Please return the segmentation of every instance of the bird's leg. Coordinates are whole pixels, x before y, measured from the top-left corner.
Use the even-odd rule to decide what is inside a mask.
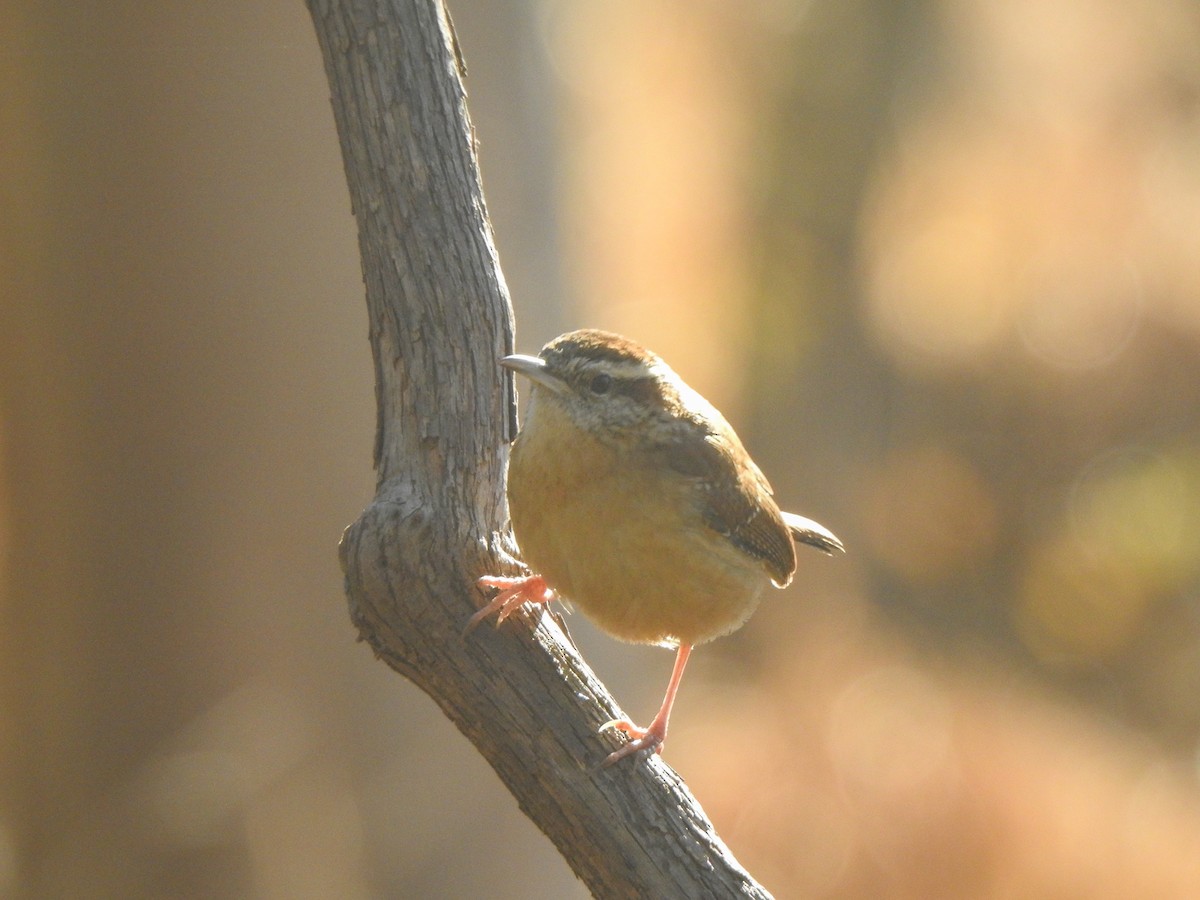
[[[627,756],[646,750],[653,749],[660,753],[667,734],[669,717],[684,670],[692,648],[690,644],[680,644],[672,673],[661,708],[648,727],[643,729],[624,719],[613,720],[601,726],[600,731],[611,729],[622,731],[630,737],[629,742],[607,756],[602,765],[606,768]]]
[[[539,574],[525,577],[513,577],[485,576],[478,579],[477,584],[482,588],[495,588],[499,591],[487,605],[476,612],[468,621],[463,632],[464,636],[470,632],[482,621],[494,613],[498,613],[496,622],[497,626],[513,613],[525,602],[545,605],[553,601],[556,595]]]

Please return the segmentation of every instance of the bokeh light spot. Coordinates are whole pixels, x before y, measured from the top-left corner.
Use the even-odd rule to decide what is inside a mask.
[[[1140,447],[1126,447],[1100,456],[1085,468],[1073,486],[1070,507],[1072,533],[1090,559],[1117,559],[1153,586],[1169,590],[1178,588],[1200,571],[1200,462],[1194,449],[1160,452]]]
[[[923,674],[902,665],[887,665],[871,671],[857,679],[834,702],[828,740],[829,750],[836,769],[844,784],[855,793],[862,790],[896,799],[922,793],[933,780],[941,780],[945,768],[952,760],[951,708],[939,686]]]
[[[1119,559],[1090,557],[1076,541],[1057,535],[1050,543],[1035,551],[1026,573],[1016,613],[1017,630],[1027,647],[1046,663],[1063,666],[1090,665],[1104,662],[1126,647],[1137,631],[1151,598],[1146,585]]]
[[[896,574],[912,583],[929,584],[981,561],[991,553],[996,539],[999,518],[992,492],[972,465],[961,455],[943,446],[928,446],[899,449],[890,455],[867,490],[864,522],[874,555]]]
[[[1064,252],[1031,275],[1026,301],[1018,322],[1018,329],[1025,346],[1037,357],[1057,367],[1075,369],[1100,366],[1114,359],[1134,336],[1142,320],[1144,308],[1140,280],[1131,262],[1096,265],[1096,254]]]
[[[869,312],[871,322],[884,345],[903,357],[918,356],[926,362],[963,362],[995,345],[1004,337],[1007,324],[995,284],[979,276],[998,267],[997,257],[1003,250],[991,225],[983,216],[951,212],[917,225],[910,224],[901,234],[892,235],[877,261],[872,282]]]

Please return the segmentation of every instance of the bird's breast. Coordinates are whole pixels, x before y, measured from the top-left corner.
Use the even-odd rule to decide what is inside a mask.
[[[654,460],[594,439],[551,404],[539,406],[514,445],[509,465],[508,496],[514,533],[526,563],[605,631],[621,639],[642,643],[699,643],[735,630],[751,614],[769,580],[763,569],[704,523],[696,505],[694,483],[656,464]]]

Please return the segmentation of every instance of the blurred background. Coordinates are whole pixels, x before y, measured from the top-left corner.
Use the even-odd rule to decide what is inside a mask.
[[[1200,897],[1200,8],[1187,0],[911,0],[453,0],[489,204],[525,353],[565,329],[594,324],[646,342],[727,414],[789,508],[819,519],[846,540],[846,557],[803,556],[794,586],[768,600],[743,630],[696,653],[678,703],[665,759],[684,776],[739,859],[778,897]],[[342,595],[335,542],[372,495],[372,376],[356,241],[321,61],[303,3],[0,2],[0,897],[584,897],[570,871],[435,705],[356,644]],[[599,637],[576,615],[570,625],[586,656],[635,719],[654,713],[672,655]]]

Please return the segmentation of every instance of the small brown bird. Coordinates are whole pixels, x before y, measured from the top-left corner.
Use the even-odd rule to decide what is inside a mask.
[[[526,578],[483,577],[478,583],[500,592],[468,621],[468,630],[495,612],[498,624],[524,602],[548,603],[561,593],[607,633],[625,641],[678,648],[674,668],[661,709],[646,729],[618,719],[601,726],[625,732],[631,740],[606,758],[605,767],[640,750],[662,749],[675,696],[692,647],[735,630],[752,614],[766,585],[787,586],[796,568],[795,540],[831,554],[844,548],[837,537],[816,522],[778,509],[770,485],[723,416],[655,354],[621,335],[583,329],[562,335],[545,346],[538,356],[510,355],[499,362],[533,382],[526,420],[511,450],[507,488],[512,528],[524,560],[535,574]]]

